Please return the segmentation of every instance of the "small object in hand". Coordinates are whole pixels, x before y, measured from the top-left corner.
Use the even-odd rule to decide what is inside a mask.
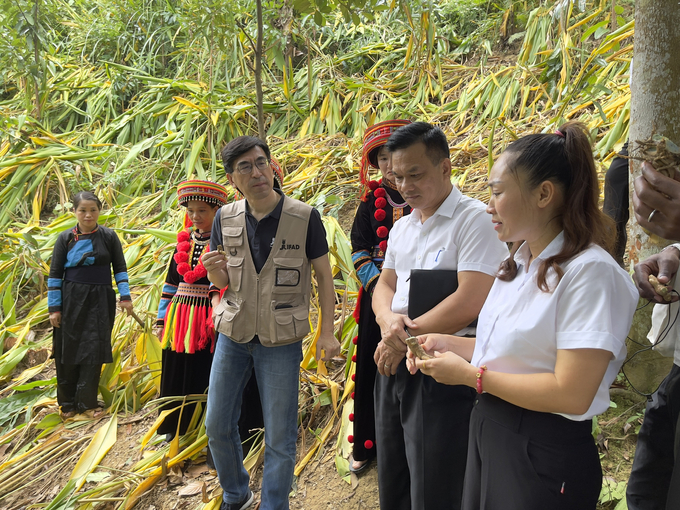
[[[225,255],[225,252],[223,247],[220,243],[220,245],[217,245],[217,252],[221,254],[221,255]]]
[[[667,138],[655,133],[652,137],[646,140],[636,141],[633,146],[631,158],[646,161],[652,164],[657,171],[670,178],[673,178],[676,169],[680,169],[680,147]]]
[[[418,342],[416,337],[411,336],[411,337],[406,338],[405,342],[412,353],[418,358],[422,360],[434,359],[434,357],[425,352],[420,343]]]
[[[663,297],[665,301],[670,302],[672,298],[671,290],[668,286],[663,284],[658,281],[657,277],[653,275],[649,275],[648,281],[653,287],[656,293]]]

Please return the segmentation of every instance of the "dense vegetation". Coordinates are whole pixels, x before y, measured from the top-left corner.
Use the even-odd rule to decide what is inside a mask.
[[[79,499],[114,495],[126,498],[128,506],[171,465],[198,454],[207,442],[200,424],[188,435],[132,466],[131,470],[86,492],[76,492],[116,438],[116,412],[137,412],[157,396],[159,345],[149,330],[180,217],[176,206],[175,185],[189,176],[225,181],[218,150],[234,135],[257,133],[257,101],[254,84],[257,27],[254,2],[198,0],[0,0],[0,378],[0,506],[16,507],[60,469],[72,469],[75,459],[81,459],[64,490],[44,500],[51,508],[92,507]],[[529,131],[554,129],[566,119],[581,118],[594,132],[598,163],[607,161],[627,136],[630,98],[628,76],[633,37],[632,0],[496,0],[464,0],[384,2],[276,1],[264,2],[263,104],[267,139],[286,172],[285,191],[322,209],[331,244],[338,294],[336,329],[350,360],[355,325],[350,316],[356,291],[347,238],[337,220],[341,207],[356,198],[360,140],[366,125],[396,116],[438,122],[450,136],[456,183],[466,192],[482,197],[486,170],[508,141]],[[52,247],[58,232],[74,224],[68,198],[81,189],[94,189],[106,204],[102,219],[122,236],[137,308],[147,318],[144,330],[120,316],[114,330],[114,363],[106,366],[100,384],[112,417],[93,438],[64,435],[64,425],[57,414],[53,373],[43,352],[52,344],[47,322],[46,279]],[[315,401],[338,410],[351,392],[351,363],[330,374],[311,357],[315,333],[307,340],[302,376],[311,399],[300,406],[303,423]],[[301,471],[320,445],[333,436],[338,417],[330,412],[306,444],[297,472]],[[345,444],[339,441],[338,468],[346,475]]]

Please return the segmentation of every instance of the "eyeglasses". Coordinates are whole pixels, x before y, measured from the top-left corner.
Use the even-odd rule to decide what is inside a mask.
[[[239,174],[244,175],[250,174],[253,169],[253,165],[248,162],[243,162],[235,167],[235,171]],[[269,166],[269,162],[266,158],[262,157],[263,158],[258,158],[255,162],[255,166],[261,171],[265,170]]]

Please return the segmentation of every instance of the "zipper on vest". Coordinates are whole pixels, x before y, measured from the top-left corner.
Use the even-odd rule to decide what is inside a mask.
[[[256,334],[259,338],[259,327],[260,309],[259,305],[260,289],[260,283],[259,274],[257,274],[256,279],[256,316],[255,318],[256,322],[255,326],[256,330]]]

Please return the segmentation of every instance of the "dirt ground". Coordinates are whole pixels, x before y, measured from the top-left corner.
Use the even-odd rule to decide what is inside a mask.
[[[377,472],[375,463],[358,478],[352,474],[352,483],[348,483],[341,478],[335,469],[335,448],[330,446],[321,452],[317,459],[309,464],[296,481],[290,500],[290,508],[296,510],[357,510],[378,509]],[[135,508],[141,510],[173,510],[202,508],[202,486],[205,482],[208,499],[221,496],[221,489],[214,471],[210,472],[203,455],[195,462],[188,461],[181,470],[172,471],[140,499]],[[117,442],[102,462],[97,472],[124,471],[141,459],[140,440],[155,420],[155,415],[144,417],[142,411],[134,416],[120,419]],[[252,477],[251,486],[258,502],[262,476],[262,465]],[[109,504],[99,508],[111,509],[115,508],[113,501]],[[335,440],[328,440],[327,445],[335,445]],[[159,443],[146,449],[161,447]],[[91,488],[91,484],[83,489]]]

